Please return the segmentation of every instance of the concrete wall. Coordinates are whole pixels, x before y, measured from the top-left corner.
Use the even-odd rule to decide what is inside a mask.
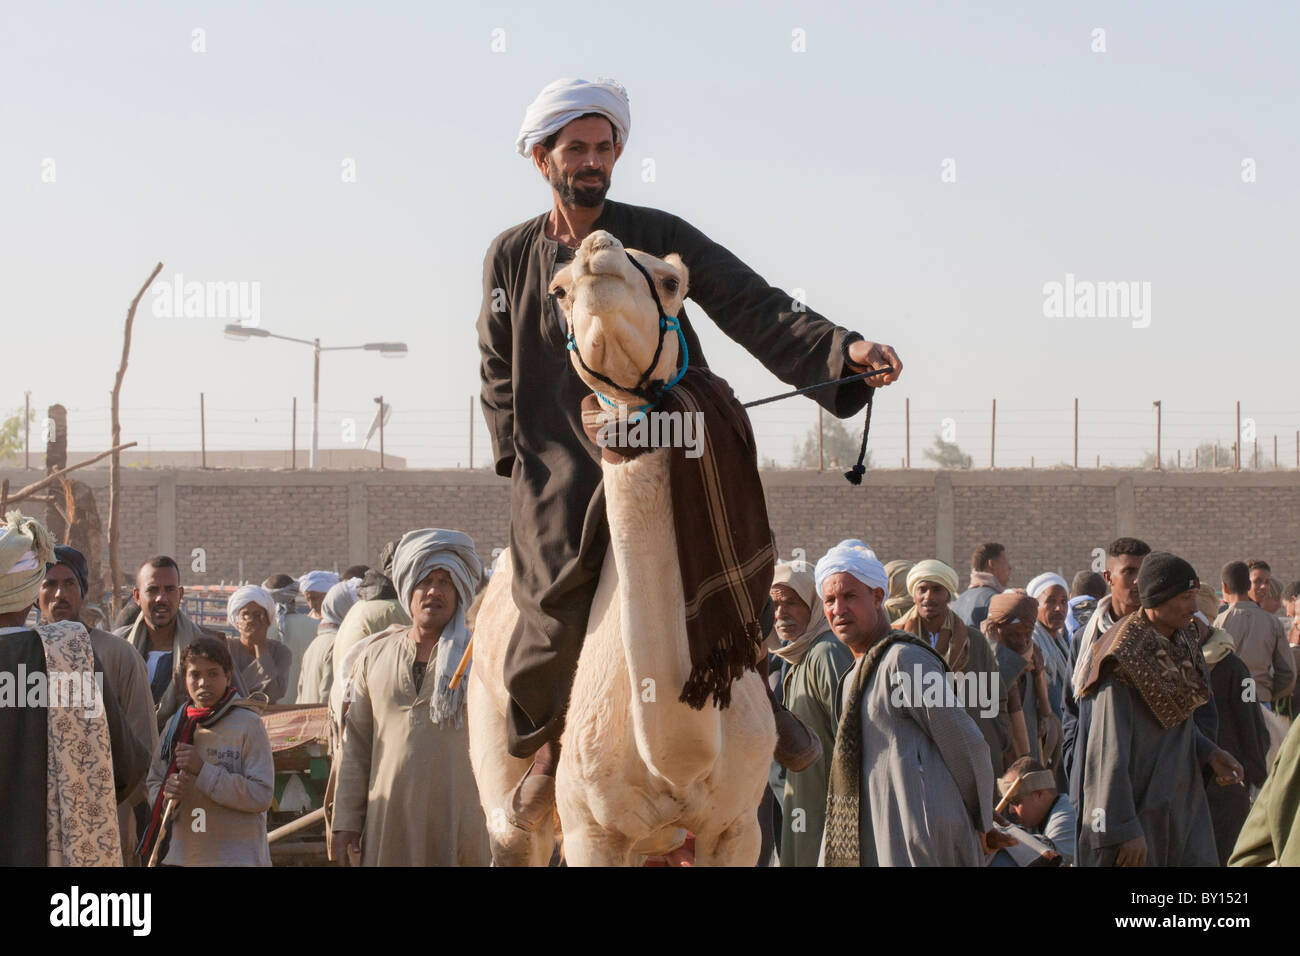
[[[1238,473],[1167,473],[1109,470],[894,471],[871,471],[862,487],[852,487],[836,472],[771,471],[764,474],[773,531],[783,558],[800,548],[813,560],[842,537],[863,537],[885,559],[939,557],[965,572],[971,551],[980,541],[997,540],[1009,547],[1017,584],[1046,569],[1069,575],[1092,564],[1094,553],[1119,534],[1133,534],[1187,557],[1207,580],[1216,580],[1221,564],[1235,558],[1265,558],[1283,582],[1300,576],[1300,473],[1293,471]],[[125,469],[122,506],[122,565],[128,571],[153,552],[171,553],[183,567],[196,568],[199,548],[207,569],[187,573],[186,584],[214,584],[239,578],[260,580],[272,572],[372,562],[384,542],[413,527],[443,526],[470,532],[485,558],[509,540],[509,482],[484,471],[298,471]],[[94,489],[104,527],[108,519],[107,472],[89,468],[78,476]],[[38,475],[0,469],[17,489]]]

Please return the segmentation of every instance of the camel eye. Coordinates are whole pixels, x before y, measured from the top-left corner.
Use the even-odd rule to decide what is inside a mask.
[[[676,293],[679,287],[679,280],[671,277],[667,277],[661,280],[664,288],[668,293]]]
[[[566,290],[562,287],[556,287],[553,293],[557,299],[561,299],[565,298],[566,294]]]

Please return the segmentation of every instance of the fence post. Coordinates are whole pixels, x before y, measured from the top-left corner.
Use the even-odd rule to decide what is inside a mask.
[[[992,402],[990,441],[990,469],[995,469],[995,444],[996,422],[996,400],[995,397]]]
[[[200,398],[201,428],[201,468],[206,469],[206,433],[205,410],[205,395],[201,391]]]
[[[1079,424],[1079,400],[1076,396],[1074,400],[1074,415],[1073,438],[1073,464],[1075,469],[1078,469]]]

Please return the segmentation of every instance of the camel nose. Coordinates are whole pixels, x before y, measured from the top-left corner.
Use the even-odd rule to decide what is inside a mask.
[[[622,276],[626,265],[625,251],[620,241],[607,232],[599,230],[585,238],[575,255],[573,274],[577,277],[585,274]]]
[[[605,230],[600,230],[591,234],[584,239],[582,247],[588,254],[608,249],[622,250],[621,242]]]

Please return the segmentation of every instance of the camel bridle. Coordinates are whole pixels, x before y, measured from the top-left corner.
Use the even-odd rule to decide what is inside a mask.
[[[603,374],[591,368],[585,361],[578,347],[574,333],[571,313],[567,322],[567,349],[575,355],[580,366],[589,375],[613,389],[639,397],[649,403],[636,410],[643,412],[657,404],[662,399],[663,393],[677,384],[688,369],[689,363],[689,353],[687,343],[679,319],[666,315],[653,280],[647,270],[629,253],[625,252],[627,259],[645,278],[659,318],[658,339],[654,354],[647,368],[642,372],[634,386],[630,387],[618,384]],[[668,380],[650,378],[661,357],[665,338],[669,330],[676,332],[679,339],[682,357],[681,365],[677,372]],[[596,395],[609,406],[616,407],[618,403],[593,388]]]

